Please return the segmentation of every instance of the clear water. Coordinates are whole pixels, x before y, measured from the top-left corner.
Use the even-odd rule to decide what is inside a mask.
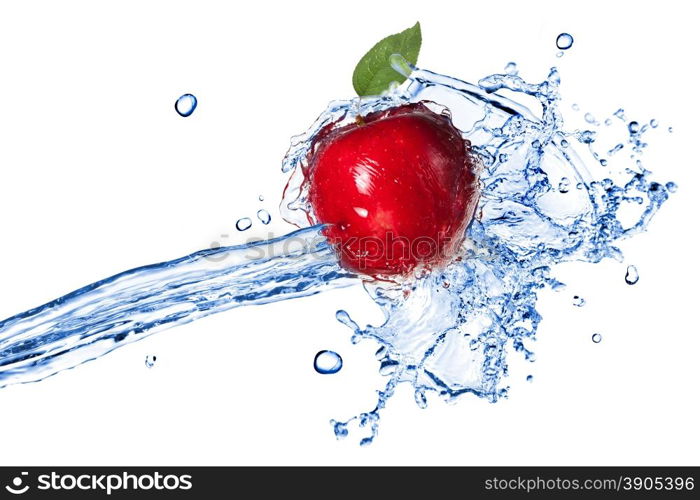
[[[543,82],[526,83],[511,66],[506,73],[487,76],[476,85],[416,68],[409,80],[386,96],[332,102],[307,132],[294,138],[282,168],[290,177],[282,207],[284,217],[302,227],[308,224],[302,165],[317,132],[329,122],[352,122],[358,115],[414,101],[429,100],[450,108],[455,125],[470,139],[483,160],[482,195],[476,218],[469,228],[460,261],[439,272],[417,276],[400,284],[361,282],[386,317],[382,324],[361,326],[341,309],[335,317],[350,329],[352,342],[369,341],[377,344],[378,371],[387,378],[373,406],[366,411],[332,423],[336,437],[346,437],[356,425],[362,428],[360,444],[370,444],[378,432],[381,412],[400,383],[412,386],[416,404],[423,409],[434,398],[452,401],[469,394],[494,402],[508,395],[508,356],[520,356],[534,362],[533,343],[541,318],[536,308],[538,293],[545,288],[560,290],[565,286],[556,277],[556,264],[569,261],[597,262],[607,258],[623,260],[615,242],[644,230],[674,187],[654,181],[641,159],[651,127],[631,131],[628,127],[605,127],[611,137],[603,137],[600,130],[568,130],[560,113],[559,74],[554,67]],[[87,286],[58,299],[0,322],[0,386],[36,381],[105,354],[118,347],[164,329],[242,305],[260,304],[315,294],[327,288],[360,283],[358,278],[338,267],[335,254],[316,227],[307,227],[278,239],[246,245],[203,250],[177,260],[131,270]],[[601,163],[611,146],[622,141],[630,150],[630,156],[618,156],[606,166]],[[535,110],[524,105],[533,100]]]
[[[338,373],[343,368],[343,360],[339,354],[330,350],[323,350],[318,352],[314,358],[314,369],[319,373],[325,375]]]
[[[197,99],[194,95],[187,93],[189,94],[184,94],[177,99],[175,103],[175,109],[178,114],[183,117],[189,117],[194,112],[196,108],[198,103]]]

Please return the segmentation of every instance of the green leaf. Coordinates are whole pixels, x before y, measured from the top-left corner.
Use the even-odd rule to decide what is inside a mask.
[[[421,31],[419,21],[414,26],[399,33],[388,36],[377,43],[361,58],[353,73],[353,86],[359,96],[378,95],[389,89],[392,82],[402,83],[406,80],[406,76],[394,70],[391,64],[391,55],[399,54],[412,65],[416,65],[422,41]]]

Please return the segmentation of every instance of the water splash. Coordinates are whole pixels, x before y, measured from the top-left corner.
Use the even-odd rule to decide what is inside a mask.
[[[322,350],[317,353],[314,359],[314,367],[315,371],[321,374],[334,374],[340,371],[343,366],[343,361],[340,355],[333,351],[329,350]]]
[[[174,106],[176,111],[180,116],[185,117],[189,117],[194,112],[196,108],[198,103],[197,98],[193,95],[188,93],[183,95],[177,99]]]
[[[0,322],[0,388],[9,384],[33,382],[101,356],[119,347],[175,325],[184,324],[209,315],[243,305],[261,304],[315,294],[329,287],[347,286],[356,282],[351,274],[338,267],[335,252],[329,247],[318,228],[307,228],[282,237],[263,242],[204,250],[176,260],[130,270],[87,286],[44,305],[17,315]]]
[[[397,90],[381,97],[332,102],[307,132],[294,138],[282,168],[291,175],[281,208],[285,219],[303,225],[314,219],[307,198],[306,165],[316,135],[328,125],[341,126],[354,122],[358,113],[365,114],[410,102],[430,101],[447,107],[456,126],[463,131],[483,160],[482,195],[476,218],[468,229],[461,258],[442,271],[421,275],[405,283],[365,282],[364,287],[384,313],[384,323],[361,327],[342,310],[337,318],[352,330],[352,341],[370,340],[379,344],[379,373],[388,377],[374,408],[351,418],[331,421],[337,438],[347,437],[354,425],[366,430],[360,444],[370,444],[377,434],[381,412],[399,384],[412,384],[418,406],[427,406],[427,394],[434,393],[450,402],[470,393],[493,402],[507,396],[508,352],[520,353],[528,362],[536,360],[532,346],[541,318],[535,307],[538,293],[545,288],[560,289],[565,285],[555,278],[555,264],[570,261],[598,262],[606,258],[623,259],[616,242],[644,230],[651,218],[668,197],[667,187],[650,179],[651,173],[637,158],[629,164],[606,168],[596,150],[601,138],[594,130],[566,130],[559,106],[560,75],[554,67],[543,82],[529,83],[511,71],[486,77],[476,85],[416,68],[407,83]],[[542,112],[537,114],[515,100],[498,95],[502,89],[540,102]],[[635,145],[647,131],[640,128],[634,135]]]
[[[531,84],[512,72],[487,76],[475,85],[417,68],[408,81],[385,96],[333,102],[306,133],[294,138],[282,167],[290,176],[282,206],[283,216],[301,226],[309,225],[303,167],[317,132],[330,123],[350,123],[356,116],[410,102],[431,101],[450,109],[454,123],[465,134],[483,160],[482,195],[476,218],[469,228],[460,259],[442,271],[422,275],[401,284],[364,282],[364,287],[384,313],[384,323],[362,327],[344,311],[338,311],[336,318],[351,329],[353,343],[369,340],[378,343],[378,369],[387,379],[372,409],[343,421],[331,421],[337,438],[346,437],[355,424],[367,431],[359,443],[370,444],[378,432],[381,412],[399,384],[411,384],[417,406],[426,407],[432,393],[452,402],[468,393],[495,402],[507,396],[508,352],[517,353],[530,362],[536,361],[532,346],[541,318],[535,306],[539,292],[545,288],[560,289],[565,285],[556,279],[556,264],[568,261],[598,262],[604,258],[623,259],[615,242],[644,230],[672,189],[652,179],[638,157],[628,166],[602,167],[596,150],[601,137],[592,130],[566,130],[559,108],[559,73],[554,67],[543,82]],[[260,304],[314,294],[326,288],[356,284],[358,278],[338,267],[335,253],[320,234],[320,227],[312,227],[266,242],[204,250],[178,260],[131,270],[85,287],[49,303],[0,322],[0,386],[35,381],[103,355],[116,348],[160,330],[241,305]],[[541,113],[498,94],[500,90],[539,101]],[[642,128],[634,134],[634,144],[640,144],[647,131]],[[562,191],[563,178],[570,182]]]

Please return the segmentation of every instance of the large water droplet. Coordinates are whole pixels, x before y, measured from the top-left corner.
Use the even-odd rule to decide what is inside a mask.
[[[600,343],[602,340],[602,335],[599,333],[594,333],[591,338],[591,340],[595,343]]]
[[[314,359],[314,369],[321,374],[335,374],[342,368],[343,364],[341,356],[334,351],[326,350],[322,350],[317,353]]]
[[[567,33],[562,33],[558,35],[556,41],[556,45],[558,49],[564,50],[568,50],[573,44],[574,40],[573,36]]]
[[[147,355],[145,361],[145,366],[148,368],[152,368],[155,364],[157,359],[156,355]]]
[[[257,217],[262,223],[266,225],[270,223],[271,219],[271,216],[266,210],[262,209],[257,212]]]
[[[632,265],[628,265],[625,277],[625,280],[628,285],[633,285],[637,283],[639,279],[639,275],[636,266]]]
[[[572,302],[574,306],[579,307],[583,307],[585,304],[586,303],[584,298],[577,295],[575,295],[573,296],[573,300]]]
[[[246,217],[239,219],[236,223],[236,229],[240,231],[244,231],[248,229],[252,226],[252,222],[250,218]]]
[[[193,113],[197,106],[197,98],[193,95],[188,93],[183,95],[176,100],[175,104],[175,108],[178,114],[183,117],[189,117]]]

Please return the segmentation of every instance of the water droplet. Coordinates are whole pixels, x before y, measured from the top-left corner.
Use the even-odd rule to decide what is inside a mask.
[[[574,295],[573,298],[573,305],[577,307],[582,307],[584,306],[586,302],[584,298],[577,295]]]
[[[562,51],[560,51],[556,53],[556,57],[561,58],[564,54],[564,52]]]
[[[605,159],[601,159],[599,160],[601,165],[605,167],[606,165],[607,167],[608,161]]]
[[[341,356],[334,351],[326,350],[322,350],[317,353],[314,359],[314,369],[320,374],[334,374],[341,370],[343,363]]]
[[[556,45],[558,49],[564,50],[568,50],[573,44],[574,40],[571,34],[566,33],[562,33],[558,35],[556,41]]]
[[[591,338],[594,343],[600,343],[602,339],[602,335],[599,333],[594,333]]]
[[[584,116],[585,121],[591,124],[595,124],[596,122],[596,120],[594,116],[589,112],[586,112]]]
[[[417,389],[414,393],[415,402],[419,407],[419,408],[423,409],[427,408],[427,398],[423,390]]]
[[[596,131],[586,130],[585,131],[579,132],[577,135],[578,140],[582,143],[585,144],[590,144],[594,142],[596,138]]]
[[[657,128],[658,126],[658,121],[656,119],[652,119],[650,122],[650,126],[653,128]]]
[[[639,131],[640,130],[639,123],[635,121],[631,121],[628,125],[628,129],[631,134],[635,134],[639,132]]]
[[[636,266],[632,265],[628,265],[625,277],[625,280],[628,285],[633,285],[637,283],[639,279],[639,275]]]
[[[266,210],[262,209],[257,211],[257,218],[265,225],[269,224],[271,220],[271,216]]]
[[[668,127],[668,132],[671,133],[673,132],[673,127]]]
[[[342,422],[338,422],[334,420],[329,421],[333,427],[334,433],[337,439],[342,439],[348,436],[347,424]]]
[[[576,188],[580,190],[582,190],[584,188],[584,184],[582,183],[577,183]]]
[[[504,69],[506,74],[511,75],[517,75],[518,71],[518,70],[517,66],[515,62],[508,62]]]
[[[189,117],[193,113],[197,106],[197,99],[194,95],[187,93],[189,94],[184,94],[176,100],[175,105],[176,112],[183,117]]]
[[[609,118],[607,118],[604,122],[606,126],[610,126],[612,124],[612,120]]]
[[[155,364],[157,359],[156,355],[147,355],[145,361],[145,366],[148,368],[152,368]]]
[[[263,195],[259,195],[258,200],[262,202],[263,200],[264,202],[264,197]]]
[[[623,108],[620,108],[614,112],[613,115],[621,120],[625,120],[625,113]]]
[[[575,111],[579,111],[580,109],[579,105],[577,103],[573,103],[571,106],[571,108]]]
[[[669,182],[667,183],[666,184],[666,188],[670,193],[674,193],[677,192],[678,187],[676,183],[674,182]]]
[[[560,181],[558,188],[559,192],[562,193],[568,193],[570,189],[571,182],[570,181],[567,177],[563,177]]]
[[[508,161],[509,157],[509,155],[505,153],[501,153],[498,158],[500,163],[505,163]]]
[[[569,146],[569,142],[565,139],[562,139],[561,143],[560,143],[562,147],[567,148]]]
[[[252,226],[252,222],[250,218],[246,217],[239,219],[236,223],[236,229],[240,231],[244,231],[248,229]]]
[[[528,382],[532,382],[534,378],[533,375],[527,375],[526,380]]]

